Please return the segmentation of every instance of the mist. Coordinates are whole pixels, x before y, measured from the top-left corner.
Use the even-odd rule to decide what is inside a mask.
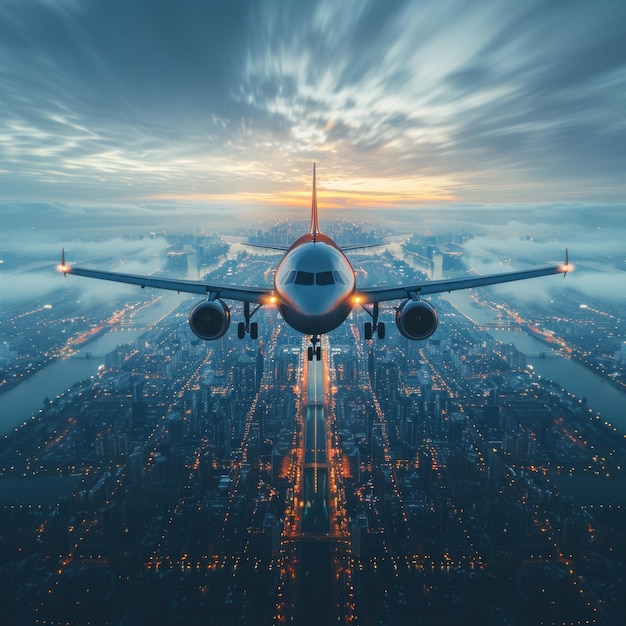
[[[15,233],[4,231],[0,237],[0,290],[4,302],[42,299],[59,290],[64,290],[85,300],[110,300],[137,290],[131,286],[99,281],[78,280],[66,281],[58,270],[61,259],[61,249],[66,245],[65,251],[67,263],[93,264],[101,269],[123,271],[129,273],[151,273],[162,269],[165,251],[169,248],[169,244],[163,237],[143,238],[110,237],[96,240],[71,239],[59,240],[59,233],[38,231]]]
[[[515,298],[541,298],[549,300],[565,289],[582,299],[597,298],[620,303],[626,296],[626,208],[622,205],[457,205],[401,209],[336,211],[320,207],[321,227],[339,218],[349,218],[369,228],[382,226],[392,230],[399,239],[415,234],[434,234],[444,241],[447,236],[463,236],[467,270],[487,274],[563,262],[566,247],[574,269],[564,281],[550,278],[495,287],[502,292],[510,292]],[[234,234],[236,228],[259,228],[261,223],[284,217],[284,213],[264,211],[263,221],[258,214],[241,211],[240,220],[215,212],[221,218],[213,224],[189,222],[170,213],[163,229],[155,228],[154,212],[140,207],[121,207],[108,217],[129,215],[127,222],[113,220],[105,228],[97,225],[104,217],[99,213],[75,208],[61,214],[72,215],[70,227],[47,227],[46,219],[40,224],[27,226],[28,220],[6,227],[0,234],[0,289],[3,301],[45,299],[47,295],[62,289],[79,289],[80,299],[107,299],[132,293],[135,287],[77,278],[65,281],[57,270],[64,247],[67,262],[129,273],[164,272],[164,253],[170,247],[164,233],[194,234],[206,227],[232,243],[229,259],[244,249],[237,243],[242,238]],[[248,253],[273,255],[276,253],[245,248]],[[179,215],[188,217],[194,212],[182,207]],[[308,208],[303,208],[301,212],[308,215]],[[50,218],[55,213],[44,211]]]

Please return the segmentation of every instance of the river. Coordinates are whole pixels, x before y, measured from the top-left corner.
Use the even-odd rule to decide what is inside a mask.
[[[112,329],[78,350],[78,357],[66,358],[55,361],[14,388],[0,396],[0,434],[4,434],[28,420],[42,408],[44,397],[53,398],[67,390],[75,382],[94,376],[103,362],[103,357],[118,346],[135,340],[143,333],[142,329]],[[546,353],[547,358],[527,358],[528,364],[533,366],[536,373],[555,382],[579,398],[586,397],[590,408],[616,427],[621,433],[626,433],[626,394],[579,363],[556,354],[545,344],[521,330],[490,329],[490,334],[500,341],[514,344],[518,350],[527,355]],[[477,306],[468,292],[457,291],[444,296],[459,310],[480,323],[494,323],[496,314],[489,309]],[[185,297],[178,294],[166,292],[152,305],[141,311],[134,320],[139,324],[152,324],[172,311]],[[88,353],[98,356],[91,358],[78,358]]]
[[[521,352],[527,356],[527,363],[532,366],[535,372],[539,375],[553,381],[579,399],[586,397],[590,408],[622,433],[626,433],[626,394],[581,364],[558,354],[545,344],[521,329],[504,329],[490,328],[488,332],[495,338],[506,343],[512,343]],[[477,306],[468,292],[457,291],[446,295],[446,299],[462,312],[472,319],[482,324],[495,323],[496,314],[490,309]],[[536,358],[540,353],[545,353],[546,358]]]
[[[64,392],[75,383],[95,375],[104,361],[104,356],[120,345],[131,343],[139,337],[145,330],[141,328],[123,329],[114,328],[88,343],[78,350],[74,356],[55,360],[41,370],[10,390],[0,396],[0,436],[18,427],[41,410],[45,398],[54,398]],[[185,298],[175,293],[165,292],[151,305],[145,308],[135,316],[134,321],[139,325],[150,325],[168,314]],[[91,358],[84,358],[88,354],[97,355]]]
[[[86,479],[80,475],[66,475],[64,476],[48,476],[33,478],[0,478],[0,502],[21,505],[26,505],[47,507],[55,505],[61,497],[71,494],[72,490]]]

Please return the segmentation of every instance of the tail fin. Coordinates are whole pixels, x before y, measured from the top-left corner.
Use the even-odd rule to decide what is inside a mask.
[[[316,186],[316,166],[314,162],[313,177],[312,200],[311,217],[310,232],[313,236],[315,241],[316,235],[320,233],[318,221],[317,195]]]

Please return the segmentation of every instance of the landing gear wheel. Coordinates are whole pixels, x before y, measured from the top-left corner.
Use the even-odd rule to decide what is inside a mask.
[[[310,363],[313,359],[313,347],[311,346],[309,346],[307,352],[308,360]]]
[[[370,322],[366,322],[364,326],[364,336],[365,340],[371,340],[372,338],[372,323]]]
[[[237,333],[238,339],[242,340],[243,338],[244,340],[246,332],[245,330],[245,326],[244,322],[239,322],[237,326]]]
[[[315,350],[316,355],[316,359],[317,361],[321,361],[321,346],[317,346]]]
[[[378,338],[380,339],[384,339],[386,334],[386,330],[385,323],[383,322],[379,322],[377,326],[377,330]]]
[[[254,322],[250,323],[250,335],[251,339],[255,340],[258,339],[258,323]]]

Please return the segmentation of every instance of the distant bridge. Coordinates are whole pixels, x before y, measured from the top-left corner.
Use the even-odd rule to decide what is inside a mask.
[[[525,326],[520,322],[506,321],[508,322],[500,321],[502,322],[497,322],[482,324],[478,325],[482,329],[495,329],[504,330],[522,328]]]
[[[117,330],[115,329],[124,330],[139,330],[139,331],[152,329],[154,326],[154,324],[144,324],[146,323],[141,324],[132,322],[119,322],[111,326],[111,330]]]

